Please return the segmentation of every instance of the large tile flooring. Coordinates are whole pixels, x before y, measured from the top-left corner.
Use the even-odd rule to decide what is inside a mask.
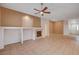
[[[67,36],[59,35],[52,35],[49,37],[47,37],[43,39],[31,40],[25,41],[23,45],[22,45],[19,43],[12,44],[5,46],[5,49],[1,50],[0,49],[0,54],[3,55],[51,55],[49,54],[54,55],[65,55],[63,54],[67,55],[67,54],[69,55],[73,54],[74,55],[79,54],[79,45],[77,41],[73,38]]]

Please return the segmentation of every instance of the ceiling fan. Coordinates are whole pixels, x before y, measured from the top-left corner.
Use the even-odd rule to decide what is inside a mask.
[[[50,11],[45,11],[49,8],[48,7],[44,7],[43,9],[43,3],[41,3],[41,10],[34,8],[35,11],[39,11],[38,12],[34,14],[41,14],[43,16],[45,14],[50,14]]]

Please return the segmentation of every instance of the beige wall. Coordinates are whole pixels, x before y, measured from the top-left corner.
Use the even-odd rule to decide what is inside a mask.
[[[2,12],[1,10],[2,14],[2,26],[11,26],[9,27],[14,26],[19,26],[17,27],[21,26],[22,18],[23,14],[21,14],[17,12],[6,8],[2,8]]]
[[[41,21],[40,20],[42,19],[35,17],[33,20],[33,27],[41,27]]]
[[[1,23],[2,21],[2,26],[8,26],[13,27],[11,26],[17,27],[21,27],[22,25],[24,15],[25,16],[29,16],[30,17],[32,21],[34,21],[32,25],[35,26],[39,27],[41,24],[39,22],[41,21],[40,18],[27,14],[15,11],[10,9],[4,8],[3,7],[1,8],[2,12],[1,10],[2,14],[2,18]]]
[[[49,33],[52,34],[50,33],[59,34],[63,34],[64,29],[63,25],[64,27],[64,25],[63,21],[51,22],[53,21],[49,22]]]
[[[1,24],[1,7],[0,9],[0,26]]]

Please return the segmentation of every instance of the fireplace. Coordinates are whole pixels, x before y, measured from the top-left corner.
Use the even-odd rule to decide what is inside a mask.
[[[41,37],[42,35],[42,31],[37,31],[37,37]]]

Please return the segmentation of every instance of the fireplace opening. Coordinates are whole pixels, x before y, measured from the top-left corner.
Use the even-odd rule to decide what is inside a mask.
[[[38,37],[42,36],[42,31],[37,31],[37,37]]]

